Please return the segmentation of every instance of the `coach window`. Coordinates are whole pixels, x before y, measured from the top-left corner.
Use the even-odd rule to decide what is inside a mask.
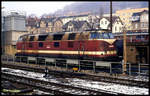
[[[43,47],[43,42],[39,42],[39,47]]]
[[[60,47],[59,42],[54,42],[54,47],[59,47],[59,45]]]

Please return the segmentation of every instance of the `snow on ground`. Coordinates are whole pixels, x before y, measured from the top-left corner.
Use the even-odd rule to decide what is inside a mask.
[[[78,86],[87,88],[91,88],[89,89],[94,88],[96,90],[100,89],[114,92],[122,93],[132,95],[148,95],[149,93],[149,89],[147,88],[131,87],[123,85],[116,84],[112,83],[98,82],[89,80],[85,80],[74,78],[62,78],[68,80],[69,83],[64,83],[62,84],[69,85]],[[15,74],[14,73],[18,75],[24,76],[32,78],[36,78],[41,80],[57,83],[63,83],[60,81],[61,79],[56,78],[52,76],[50,76],[47,78],[43,78],[44,74],[35,72],[31,72],[27,71],[19,70],[7,68],[3,68],[1,69],[6,71],[7,69],[9,73],[11,70],[11,74]]]
[[[136,75],[138,76],[127,76],[129,77],[125,76],[121,76],[118,78],[124,79],[128,79],[138,81],[145,81],[149,82],[149,77],[147,76],[142,76]]]
[[[79,85],[87,87],[90,87],[98,89],[107,90],[114,92],[122,93],[134,95],[148,95],[149,93],[149,89],[145,88],[131,87],[123,85],[116,84],[110,83],[101,82],[91,81],[84,80],[78,79],[71,79],[73,80],[69,82],[72,83],[74,85]]]

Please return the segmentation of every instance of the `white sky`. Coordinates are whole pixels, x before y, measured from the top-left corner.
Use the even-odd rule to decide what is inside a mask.
[[[70,4],[75,2],[70,1],[72,2],[68,1],[69,2],[65,1],[67,2],[63,1],[62,2],[60,1],[56,2],[52,1],[41,1],[43,2],[37,1],[39,2],[34,1],[30,2],[31,1],[26,2],[28,1],[24,2],[26,1],[11,1],[13,2],[9,1],[2,1],[2,7],[6,7],[2,10],[7,11],[15,10],[18,11],[25,11],[27,15],[31,14],[35,14],[37,16],[41,16],[41,15],[46,13],[46,14],[55,12],[56,10],[61,9],[65,6]]]

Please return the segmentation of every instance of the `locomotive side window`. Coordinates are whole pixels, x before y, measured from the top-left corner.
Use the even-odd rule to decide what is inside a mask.
[[[34,41],[34,37],[36,36],[30,36],[29,42],[30,41]]]
[[[56,33],[53,37],[53,40],[61,40],[63,36],[63,34],[57,34],[56,36]]]
[[[73,48],[74,44],[74,42],[68,42],[68,46],[69,48]]]
[[[39,47],[43,47],[43,42],[39,42]]]
[[[59,42],[54,42],[54,47],[59,47]]]
[[[76,35],[76,33],[73,33],[69,34],[68,40],[74,40]]]
[[[38,40],[38,41],[42,41],[47,40],[45,39],[49,36],[47,35],[39,35]]]

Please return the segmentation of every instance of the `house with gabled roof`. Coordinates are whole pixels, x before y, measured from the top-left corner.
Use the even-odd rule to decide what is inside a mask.
[[[148,26],[149,22],[148,18],[149,20],[148,15],[148,10],[144,10],[141,12],[133,13],[131,19],[130,17],[130,22],[132,22],[132,30],[135,32],[143,31],[144,32],[148,32]]]
[[[123,28],[122,30],[123,27],[123,24],[121,20],[118,16],[113,16],[112,19],[112,33],[115,33],[122,32]],[[111,28],[111,22],[110,24],[111,20],[110,22],[110,17],[101,17],[99,21],[99,25],[100,29],[110,30]]]
[[[57,19],[56,17],[53,21],[53,27],[52,31],[55,32],[62,32],[63,31],[62,26],[63,28],[63,23],[61,18],[59,16]]]
[[[76,21],[72,20],[70,21],[63,25],[65,26],[61,27],[63,28],[63,31],[70,31],[68,32],[75,31],[81,31],[90,30],[91,28],[90,24],[86,21]]]

